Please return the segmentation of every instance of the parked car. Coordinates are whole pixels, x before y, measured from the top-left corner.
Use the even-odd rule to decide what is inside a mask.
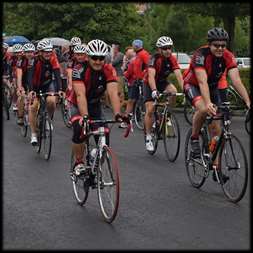
[[[238,68],[250,68],[250,58],[248,57],[237,57],[236,60],[237,60]]]
[[[189,67],[191,59],[189,55],[185,53],[177,52],[176,53],[172,53],[172,55],[173,55],[177,58],[179,65],[181,69],[187,69]]]

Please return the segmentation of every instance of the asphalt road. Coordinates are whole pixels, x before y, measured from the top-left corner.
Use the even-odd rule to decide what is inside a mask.
[[[200,190],[193,188],[190,184],[186,174],[183,155],[185,136],[188,126],[181,113],[177,114],[180,123],[181,133],[181,145],[179,157],[173,164],[166,161],[162,143],[159,143],[158,152],[152,157],[144,151],[143,134],[137,129],[127,140],[123,136],[122,130],[114,125],[111,135],[111,146],[117,154],[120,164],[120,176],[121,182],[120,203],[118,215],[112,224],[105,223],[102,218],[97,199],[96,190],[92,190],[86,205],[82,207],[77,204],[74,198],[71,181],[68,172],[70,160],[70,147],[72,131],[64,126],[58,110],[54,120],[53,147],[52,154],[50,161],[46,161],[34,151],[28,140],[22,137],[12,115],[11,120],[3,122],[3,236],[3,249],[35,249],[39,250],[80,249],[84,250],[93,249],[117,249],[121,250],[144,249],[164,249],[168,250],[201,249],[241,250],[250,248],[250,214],[249,187],[245,196],[238,204],[233,204],[227,201],[223,194],[220,186],[209,177]],[[243,127],[243,117],[233,117],[232,127],[233,131],[241,140],[247,152],[248,159],[250,159],[250,139]]]

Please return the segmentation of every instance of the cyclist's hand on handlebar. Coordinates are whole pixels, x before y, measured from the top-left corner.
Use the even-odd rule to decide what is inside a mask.
[[[217,109],[216,105],[210,102],[210,103],[207,104],[207,112],[209,116],[215,116],[217,111]]]
[[[59,96],[60,98],[64,97],[64,92],[60,90],[61,91],[58,91]]]
[[[153,90],[151,95],[153,99],[158,99],[160,94],[159,93],[157,90]]]

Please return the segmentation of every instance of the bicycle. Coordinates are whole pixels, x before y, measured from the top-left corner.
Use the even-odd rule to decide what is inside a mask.
[[[22,136],[24,137],[28,136],[27,135],[29,124],[29,118],[28,114],[29,108],[29,101],[28,96],[26,91],[24,98],[24,111],[23,120],[23,124],[24,125],[20,126],[20,131]]]
[[[68,109],[69,107],[67,99],[64,97],[62,97],[59,103],[60,105],[62,118],[63,118],[64,125],[68,128],[71,128],[72,124],[71,126],[70,115]]]
[[[3,76],[2,93],[2,104],[6,115],[6,119],[9,120],[10,118],[10,112],[9,112],[12,102],[12,95],[11,84],[9,82],[9,76]]]
[[[201,149],[201,159],[194,159],[190,149],[190,139],[192,131],[191,127],[187,133],[185,143],[185,164],[188,178],[193,187],[198,188],[202,186],[209,175],[210,170],[214,170],[218,183],[221,185],[223,192],[229,201],[236,203],[242,199],[246,191],[248,178],[248,165],[245,151],[239,139],[232,133],[230,128],[231,120],[230,102],[223,102],[221,106],[218,107],[219,113],[214,117],[207,116],[206,120],[200,132],[199,138]],[[208,125],[214,120],[221,120],[222,124],[222,128],[221,135],[212,153],[209,149],[210,137],[208,131]],[[218,156],[219,158],[219,170],[215,166],[213,169],[213,163]],[[241,179],[241,185],[235,182],[237,175],[239,180]],[[229,178],[224,182],[222,174]]]
[[[154,113],[154,122],[151,130],[152,142],[154,147],[154,151],[146,151],[151,155],[155,154],[157,149],[159,140],[163,140],[165,153],[167,158],[170,162],[174,162],[177,158],[179,153],[180,145],[180,130],[177,118],[173,112],[169,102],[167,98],[174,96],[183,95],[183,93],[179,93],[173,94],[166,92],[160,94],[158,99],[155,99],[154,106],[155,106]],[[165,102],[161,101],[165,100]]]
[[[44,160],[48,160],[50,159],[52,144],[52,124],[46,108],[46,97],[49,96],[59,96],[59,93],[49,92],[42,93],[41,89],[37,95],[40,101],[39,106],[39,110],[37,116],[38,137],[38,144],[36,147],[36,152],[40,154],[43,145]]]
[[[139,91],[139,95],[134,107],[133,114],[134,122],[138,129],[143,130],[144,128],[144,118],[146,109],[145,108],[143,92],[143,84],[144,86],[143,80],[139,80],[133,85],[136,85],[137,86]]]
[[[107,223],[111,223],[116,217],[119,205],[120,187],[119,164],[116,155],[111,148],[106,143],[106,134],[109,134],[110,130],[106,125],[109,124],[119,123],[114,120],[91,120],[84,116],[83,119],[82,129],[86,137],[85,141],[86,159],[86,167],[85,174],[76,175],[74,171],[74,157],[72,152],[71,157],[71,163],[70,174],[71,176],[74,194],[78,204],[82,206],[86,203],[90,189],[97,189],[98,200],[101,212],[104,219]],[[91,136],[99,136],[98,142],[96,145],[96,152],[93,156],[91,153],[89,140]],[[126,130],[124,137],[127,137],[131,128],[130,122],[128,122],[128,127]],[[91,130],[91,126],[98,123],[101,125],[98,129]]]

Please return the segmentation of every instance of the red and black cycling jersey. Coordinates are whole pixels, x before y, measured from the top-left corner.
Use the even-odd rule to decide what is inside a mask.
[[[117,76],[115,68],[110,64],[104,64],[101,70],[100,71],[96,71],[92,69],[89,65],[88,61],[84,61],[86,62],[78,63],[73,67],[72,78],[73,81],[82,81],[84,84],[86,89],[86,93],[87,101],[89,104],[94,103],[99,103],[101,97],[104,93],[105,92],[107,83],[112,82],[117,82]],[[76,96],[74,90],[72,89],[68,98],[69,101],[74,104],[77,105]]]
[[[171,54],[169,57],[165,57],[158,53],[152,56],[149,63],[149,68],[154,68],[156,71],[155,75],[155,79],[156,83],[167,82],[167,77],[175,70],[180,68],[177,61],[176,57]],[[148,74],[145,78],[145,83],[148,83]]]
[[[29,87],[36,91],[37,90],[50,84],[53,80],[53,76],[55,77],[56,83],[56,91],[57,91],[62,88],[60,73],[60,66],[56,55],[52,54],[49,60],[45,60],[40,56],[35,58],[32,64],[32,66],[29,70],[29,84],[30,83]],[[32,73],[30,73],[31,70]]]
[[[196,50],[193,56],[189,67],[183,74],[184,83],[186,83],[198,86],[198,82],[195,74],[194,69],[201,68],[205,70],[207,74],[209,87],[227,88],[227,83],[226,79],[227,71],[233,68],[236,68],[237,66],[236,60],[233,54],[229,50],[225,49],[222,57],[215,57],[211,52],[209,46],[205,45]]]
[[[16,66],[17,68],[21,68],[22,70],[22,85],[27,85],[29,80],[28,79],[28,74],[27,76],[28,70],[29,69],[31,69],[34,63],[35,59],[36,58],[29,59],[24,56],[22,58],[18,60]]]

